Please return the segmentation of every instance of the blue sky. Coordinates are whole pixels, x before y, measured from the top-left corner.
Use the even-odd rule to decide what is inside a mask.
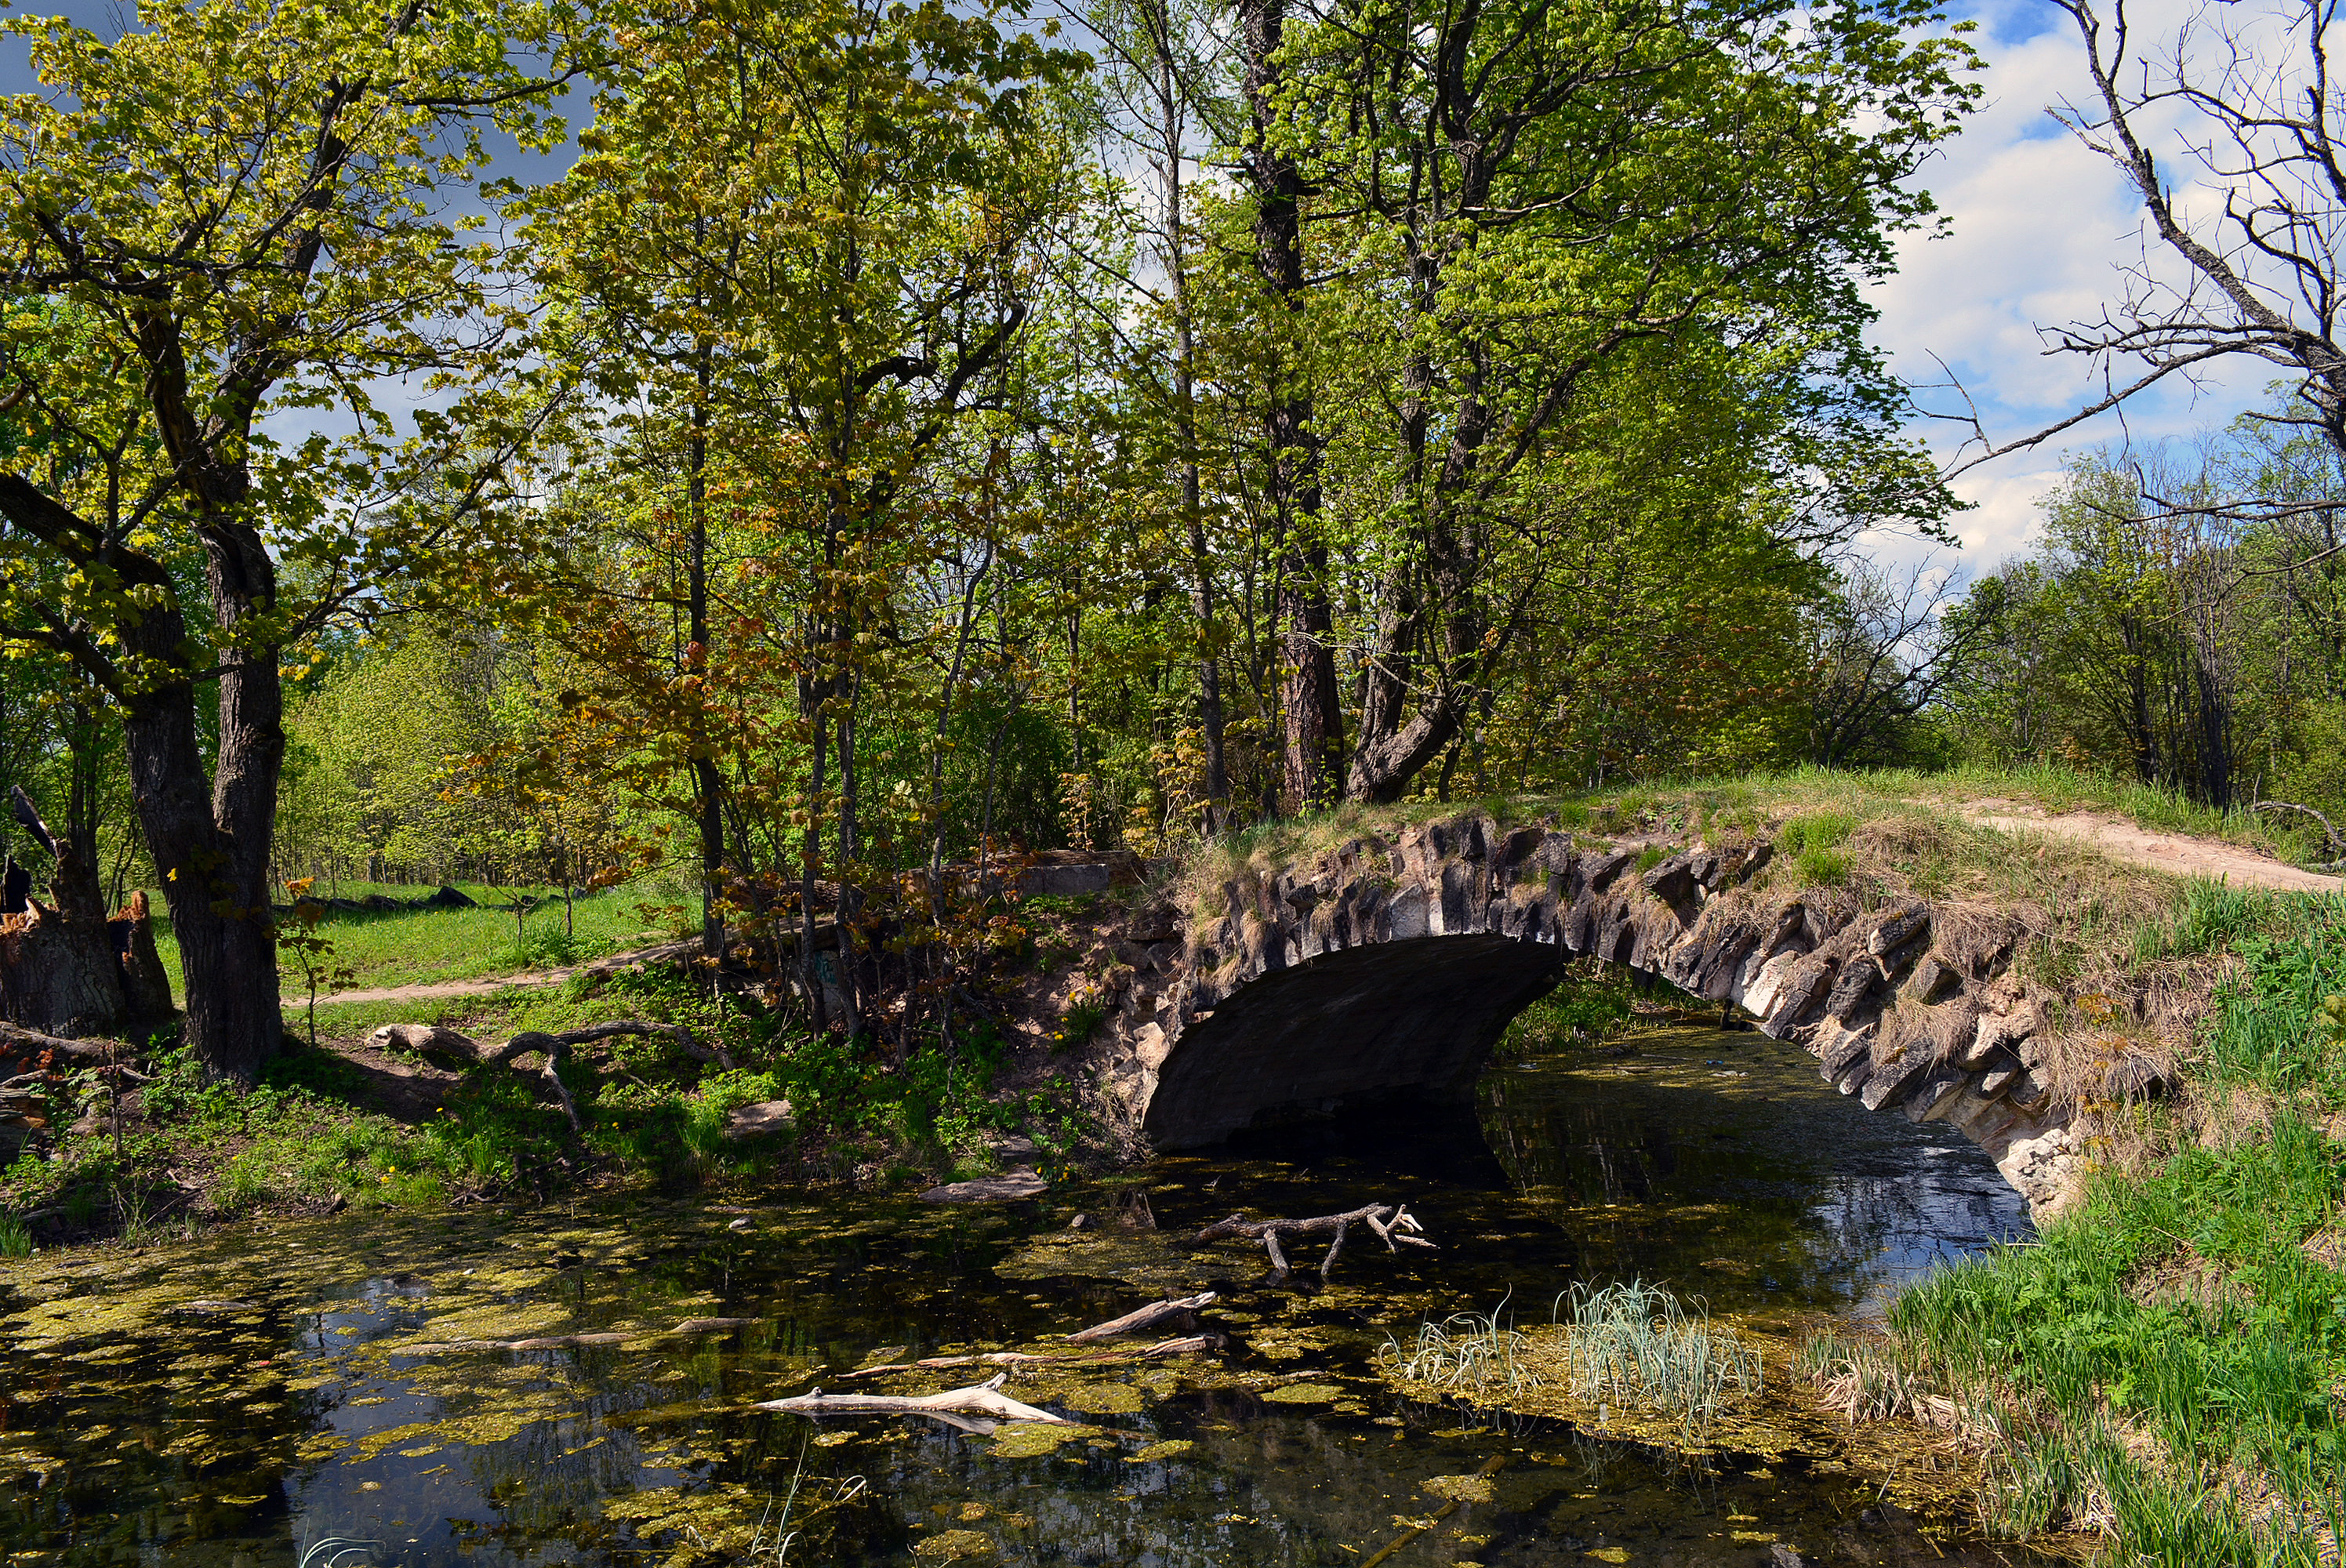
[[[1920,177],[1951,222],[1945,238],[1910,237],[1902,247],[1900,275],[1872,291],[1882,316],[1874,336],[1910,382],[1939,380],[1933,353],[1954,370],[1980,406],[1991,435],[2001,441],[2025,434],[2094,400],[2098,387],[2090,363],[2074,355],[2046,356],[2036,329],[2094,317],[2122,291],[2117,265],[2142,257],[2141,211],[2115,168],[2080,144],[2045,113],[2047,104],[2091,93],[2082,44],[2067,16],[2045,0],[1987,0],[1961,10],[1981,23],[1974,40],[1987,59],[1986,101],[1965,131]],[[2130,439],[2139,443],[2219,428],[2262,398],[2273,370],[2244,361],[2218,370],[2197,389],[2178,383],[2145,394],[2120,417],[2106,414],[2033,452],[2013,454],[1958,479],[1956,491],[1975,508],[1956,517],[1964,568],[1983,572],[2025,547],[2035,531],[2036,502],[2059,476],[2064,453]],[[2137,36],[2169,37],[2187,12],[2173,0],[2128,7]],[[1964,437],[1954,426],[1920,427],[1943,459]],[[2172,136],[2154,147],[2171,172],[2188,173]],[[1915,547],[1902,540],[1874,541],[1882,556],[1910,559]]]

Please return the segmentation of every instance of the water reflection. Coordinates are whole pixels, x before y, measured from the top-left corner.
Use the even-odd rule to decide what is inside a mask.
[[[1872,1310],[1920,1268],[2025,1227],[2018,1202],[1970,1145],[1832,1097],[1797,1053],[1755,1038],[1698,1031],[1646,1039],[1633,1058],[1506,1064],[1487,1076],[1474,1105],[1267,1132],[1241,1148],[1162,1160],[1144,1174],[1007,1208],[938,1210],[892,1198],[724,1208],[629,1203],[518,1215],[365,1217],[241,1231],[174,1251],[36,1258],[0,1267],[0,1540],[15,1563],[461,1564],[771,1563],[786,1525],[800,1530],[784,1562],[937,1563],[964,1552],[1016,1563],[1357,1564],[1438,1506],[1443,1485],[1501,1459],[1489,1492],[1401,1550],[1393,1564],[1756,1564],[1773,1543],[1850,1557],[1989,1562],[1961,1544],[1925,1543],[1877,1502],[1882,1479],[1854,1453],[1670,1456],[1569,1430],[1402,1402],[1374,1375],[1379,1348],[1425,1317],[1512,1298],[1529,1318],[1574,1278],[1661,1278],[1730,1310],[1791,1315]],[[806,1420],[750,1410],[872,1359],[1024,1342],[1115,1315],[1164,1290],[1219,1289],[1216,1320],[1236,1342],[1227,1359],[1178,1365],[1127,1364],[1021,1387],[1021,1395],[1089,1423],[1070,1442],[1039,1452],[915,1420]],[[1268,1289],[1260,1254],[1188,1246],[1196,1227],[1235,1210],[1316,1214],[1373,1200],[1409,1202],[1442,1250],[1390,1255],[1357,1238],[1323,1290],[1304,1257],[1294,1288]],[[518,1352],[422,1352],[422,1342],[593,1332],[637,1335],[624,1343]],[[680,1338],[658,1331],[699,1317],[748,1317],[754,1327]]]

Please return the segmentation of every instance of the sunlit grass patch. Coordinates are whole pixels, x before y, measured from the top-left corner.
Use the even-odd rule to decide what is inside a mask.
[[[1678,1419],[1689,1442],[1708,1431],[1727,1402],[1759,1392],[1762,1383],[1762,1359],[1733,1329],[1714,1325],[1698,1301],[1690,1307],[1659,1286],[1635,1281],[1594,1288],[1576,1283],[1558,1302],[1558,1322],[1566,1331],[1571,1390],[1585,1403],[1649,1410]]]
[[[354,988],[366,989],[473,980],[575,963],[674,936],[677,917],[647,908],[643,891],[627,886],[577,898],[566,914],[557,890],[495,889],[467,883],[460,888],[479,903],[476,908],[332,911],[319,922],[318,932],[332,943],[337,962],[351,968]],[[156,941],[167,973],[178,980],[178,953],[164,901],[154,898]],[[427,887],[374,889],[408,901],[433,891]],[[518,919],[507,905],[519,895],[535,901],[533,909]],[[288,993],[299,989],[292,976],[284,981]]]
[[[1409,1346],[1389,1339],[1382,1360],[1401,1386],[1426,1397],[1461,1396],[1477,1403],[1563,1414],[1605,1428],[1628,1422],[1647,1434],[1691,1446],[1705,1441],[1727,1409],[1760,1393],[1764,1380],[1761,1355],[1732,1328],[1713,1322],[1698,1301],[1688,1304],[1659,1286],[1635,1281],[1597,1287],[1576,1285],[1557,1298],[1552,1323],[1521,1331],[1504,1318],[1504,1304],[1487,1315],[1462,1314],[1422,1325]]]

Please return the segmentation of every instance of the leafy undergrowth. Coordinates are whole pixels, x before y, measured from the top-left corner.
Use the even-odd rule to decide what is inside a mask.
[[[1005,1046],[989,1028],[893,1060],[864,1045],[796,1033],[732,996],[716,1002],[675,970],[624,974],[601,986],[506,991],[454,1005],[321,1009],[324,1050],[288,1045],[249,1095],[206,1084],[184,1052],[164,1052],[152,1082],[126,1100],[119,1118],[100,1113],[26,1149],[0,1178],[0,1251],[113,1233],[137,1241],[204,1219],[320,1206],[434,1206],[476,1198],[540,1196],[576,1184],[743,1187],[785,1178],[903,1185],[978,1174],[995,1166],[986,1135],[1015,1131],[1035,1141],[1046,1165],[1083,1161],[1100,1136],[1072,1084],[1050,1082],[1014,1098],[993,1092]],[[404,1121],[381,1109],[380,1059],[359,1048],[359,1037],[380,1022],[434,1022],[492,1041],[525,1030],[555,1032],[617,1017],[684,1024],[705,1041],[723,1042],[738,1067],[709,1070],[662,1039],[624,1037],[581,1049],[563,1074],[584,1124],[576,1134],[532,1076],[501,1066],[467,1069],[432,1113]],[[726,1137],[727,1113],[742,1105],[780,1099],[793,1106],[790,1130],[745,1142]],[[53,1105],[50,1121],[62,1130],[91,1105]]]
[[[2229,907],[2205,899],[2199,926],[2175,938],[2227,940],[2242,963],[2219,991],[2180,1105],[2141,1131],[2150,1154],[2101,1172],[2075,1210],[2045,1226],[2038,1244],[2007,1248],[1941,1273],[1902,1297],[1890,1319],[1897,1353],[1907,1367],[1984,1414],[1991,1440],[1980,1501],[1990,1527],[2014,1539],[2067,1530],[2103,1543],[2117,1562],[2178,1564],[2334,1563],[2346,1532],[2346,911],[2334,901],[2271,901]],[[2274,913],[2295,914],[2294,930],[2274,932]]]

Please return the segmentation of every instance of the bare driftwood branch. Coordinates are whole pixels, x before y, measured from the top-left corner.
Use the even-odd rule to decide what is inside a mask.
[[[752,1408],[805,1414],[846,1413],[905,1413],[933,1415],[942,1410],[1005,1420],[1072,1425],[1064,1417],[1016,1401],[998,1392],[1007,1377],[1006,1371],[982,1384],[926,1396],[906,1397],[852,1394],[825,1394],[819,1389],[807,1395],[760,1403]]]
[[[1363,1222],[1392,1252],[1397,1250],[1396,1243],[1431,1248],[1435,1245],[1421,1237],[1422,1227],[1403,1205],[1397,1207],[1378,1204],[1342,1213],[1301,1219],[1276,1218],[1252,1221],[1238,1214],[1203,1228],[1195,1238],[1200,1244],[1232,1238],[1260,1239],[1273,1265],[1274,1277],[1283,1277],[1291,1270],[1280,1245],[1281,1237],[1294,1238],[1330,1234],[1331,1240],[1320,1271],[1324,1283],[1352,1224]]]
[[[1204,1335],[1168,1339],[1145,1348],[1128,1347],[1087,1353],[1049,1355],[1026,1352],[993,1352],[923,1359],[917,1361],[891,1363],[860,1369],[842,1374],[844,1378],[854,1379],[919,1370],[943,1369],[974,1365],[990,1365],[1018,1369],[1033,1366],[1099,1365],[1138,1359],[1150,1359],[1177,1355],[1198,1353],[1219,1348],[1222,1341],[1219,1336]]]
[[[1137,1309],[1117,1319],[1085,1329],[1066,1337],[1072,1343],[1084,1343],[1110,1339],[1127,1334],[1137,1334],[1168,1319],[1193,1313],[1217,1300],[1216,1293],[1209,1291],[1190,1298],[1161,1300]]]

